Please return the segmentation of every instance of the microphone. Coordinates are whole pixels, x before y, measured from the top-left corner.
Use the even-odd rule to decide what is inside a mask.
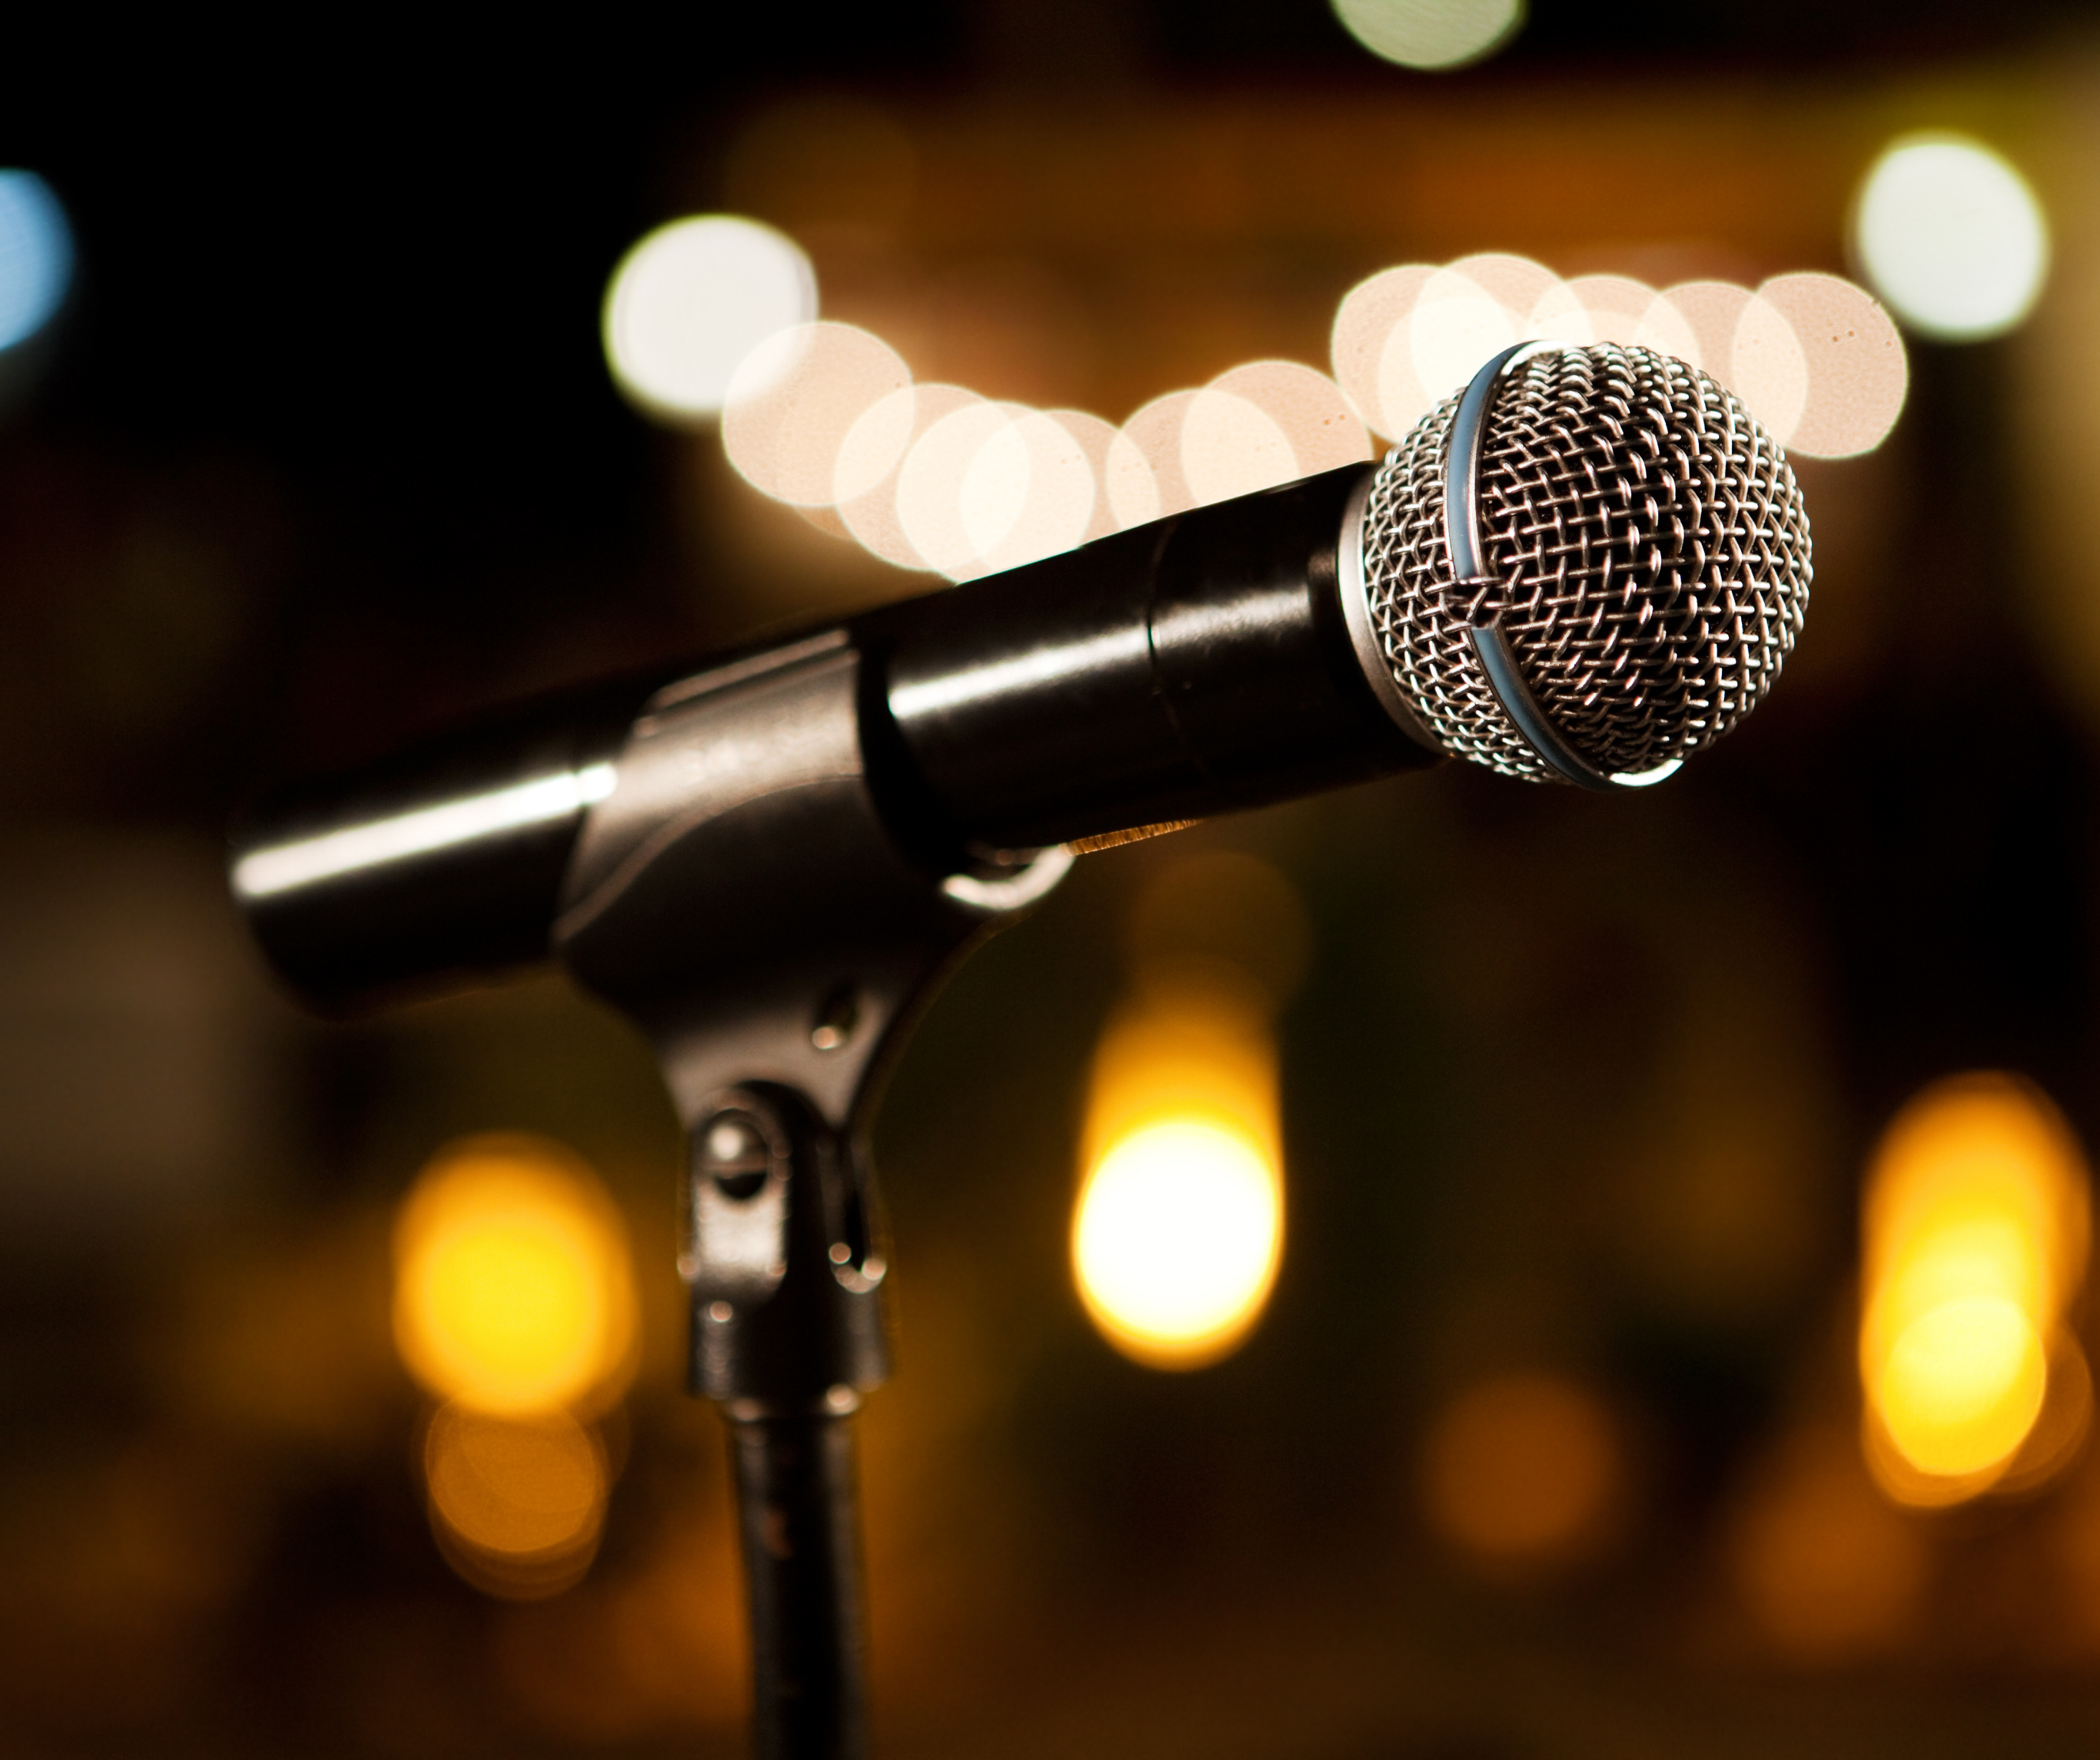
[[[294,787],[264,803],[234,839],[232,884],[271,964],[310,1002],[338,1010],[403,988],[544,960],[592,914],[592,895],[696,811],[737,799],[739,768],[771,763],[797,736],[778,681],[800,669],[851,667],[854,725],[827,773],[854,768],[898,857],[965,899],[973,887],[1011,885],[1030,851],[1102,843],[1458,757],[1512,777],[1612,791],[1652,784],[1738,724],[1771,688],[1800,630],[1813,571],[1809,524],[1786,456],[1733,395],[1692,366],[1635,346],[1527,344],[1500,354],[1374,465],[1353,466],[1164,519],[1016,570],[880,609],[812,633],[542,702],[353,777]],[[712,706],[708,741],[660,763],[666,728],[703,700]],[[724,719],[726,702],[766,706]]]
[[[1069,553],[769,645],[540,704],[360,775],[281,794],[236,837],[232,883],[270,960],[307,1000],[327,1007],[551,956],[649,1036],[687,1140],[677,1261],[691,1305],[689,1381],[728,1418],[751,1620],[756,1752],[853,1756],[865,1752],[864,1673],[848,1415],[887,1373],[886,1242],[866,1132],[886,1066],[940,975],[973,940],[1048,891],[1079,849],[1458,756],[1515,777],[1613,791],[1652,784],[1740,721],[1771,687],[1799,631],[1811,576],[1809,529],[1785,456],[1729,394],[1686,364],[1636,348],[1532,345],[1498,354],[1386,457],[1128,530]]]

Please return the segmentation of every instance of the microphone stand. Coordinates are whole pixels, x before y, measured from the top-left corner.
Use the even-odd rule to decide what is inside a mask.
[[[1058,848],[934,880],[901,852],[869,790],[861,733],[862,658],[840,631],[670,685],[652,700],[620,755],[619,787],[592,816],[571,869],[554,945],[580,982],[638,1023],[652,1041],[686,1137],[679,1268],[691,1295],[691,1390],[717,1402],[730,1427],[752,1641],[754,1750],[760,1760],[858,1760],[867,1753],[866,1642],[851,1414],[888,1373],[885,1242],[866,1133],[880,1082],[919,1005],[970,944],[1045,895],[1070,865]]]

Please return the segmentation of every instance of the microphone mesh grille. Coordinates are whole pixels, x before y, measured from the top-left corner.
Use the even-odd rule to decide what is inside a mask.
[[[1467,627],[1498,607],[1520,667],[1541,707],[1577,750],[1605,773],[1642,772],[1710,745],[1747,715],[1773,682],[1801,627],[1812,574],[1811,536],[1801,495],[1784,453],[1732,395],[1694,367],[1642,348],[1607,344],[1541,353],[1511,370],[1498,388],[1486,425],[1479,494],[1483,566],[1496,586],[1478,597],[1455,595],[1445,532],[1445,458],[1458,398],[1447,399],[1392,450],[1378,473],[1366,508],[1362,543],[1371,624],[1396,683],[1445,750],[1511,775],[1551,780],[1553,772],[1510,723],[1478,662]]]

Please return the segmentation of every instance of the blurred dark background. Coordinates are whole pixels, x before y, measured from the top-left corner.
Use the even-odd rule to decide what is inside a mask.
[[[1435,77],[1373,60],[1316,0],[744,8],[506,29],[328,19],[298,34],[170,21],[24,25],[0,124],[0,162],[46,178],[74,227],[77,280],[0,425],[0,1748],[30,1755],[740,1752],[743,1658],[718,1428],[681,1390],[671,1209],[677,1134],[639,1038],[552,976],[342,1026],[308,1021],[273,991],[242,939],[219,873],[228,820],[270,778],[369,756],[478,707],[936,583],[875,563],[743,489],[710,436],[654,430],[619,398],[598,341],[606,278],[637,236],[683,212],[754,212],[805,240],[832,312],[893,336],[921,376],[1123,416],[1251,354],[1324,361],[1335,301],[1381,266],[1497,249],[1654,279],[1846,270],[1846,202],[1880,144],[1907,127],[1970,128],[2023,163],[2056,227],[2053,280],[2025,330],[1975,345],[1912,340],[1909,405],[1879,451],[1799,468],[1818,535],[1817,599],[1794,666],[1754,724],[1655,794],[1604,802],[1447,769],[1089,857],[1040,913],[979,955],[936,1005],[898,1076],[877,1133],[897,1232],[900,1375],[866,1417],[879,1734],[888,1753],[1302,1756],[2070,1754],[2100,1738],[2100,1472],[2074,1462],[2025,1494],[1907,1512],[1879,1498],[1854,1457],[1858,1192],[1882,1127],[1926,1083],[1967,1069],[2016,1071],[2095,1140],[2093,734],[2100,722],[2100,16],[2074,5],[1538,5],[1500,55]],[[1162,1375],[1113,1354],[1072,1294],[1065,1244],[1088,1056],[1126,982],[1132,909],[1192,851],[1251,855],[1288,880],[1311,927],[1310,970],[1281,1019],[1290,1240],[1273,1306],[1246,1347],[1211,1369]],[[586,1157],[625,1213],[642,1289],[642,1363],[606,1443],[617,1470],[598,1556],[579,1584],[536,1601],[476,1587],[435,1543],[417,1463],[426,1408],[388,1335],[390,1219],[422,1165],[465,1133],[539,1131]],[[1520,1371],[1583,1388],[1613,1436],[1606,1511],[1563,1557],[1486,1561],[1440,1530],[1419,1488],[1440,1410],[1480,1377]],[[849,99],[913,141],[919,181],[871,246],[851,174],[770,170],[749,145],[771,118]],[[1119,144],[1172,175],[1110,199]],[[1803,1615],[1785,1560],[1833,1564]]]

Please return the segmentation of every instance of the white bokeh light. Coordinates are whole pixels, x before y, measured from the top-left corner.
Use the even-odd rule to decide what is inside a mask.
[[[1761,286],[1740,316],[1736,347],[1740,351],[1750,331],[1762,323],[1761,311],[1775,314],[1789,323],[1804,383],[1800,403],[1785,443],[1796,455],[1830,458],[1851,456],[1873,450],[1885,438],[1904,407],[1908,386],[1908,363],[1899,332],[1885,310],[1863,288],[1839,277],[1813,271],[1775,277]]]
[[[1423,288],[1437,271],[1435,265],[1410,264],[1382,271],[1352,288],[1338,308],[1330,337],[1330,357],[1335,380],[1369,429],[1391,438],[1404,433],[1413,421],[1385,408],[1383,385],[1388,350],[1395,336],[1404,332]],[[1407,379],[1413,381],[1411,362],[1406,365]]]
[[[1730,386],[1765,430],[1783,447],[1790,443],[1807,404],[1810,389],[1809,365],[1793,323],[1782,310],[1760,296],[1753,293],[1740,313],[1730,354]]]
[[[1679,355],[1732,391],[1736,389],[1733,378],[1733,351],[1736,332],[1745,307],[1753,297],[1749,290],[1733,282],[1704,280],[1675,284],[1662,294],[1683,327],[1692,351]]]
[[[954,413],[987,402],[977,394],[957,385],[932,383],[904,386],[877,401],[854,424],[840,447],[834,480],[837,513],[854,538],[871,553],[899,567],[918,570],[932,566],[910,535],[902,504],[902,476],[920,442],[933,429]],[[915,472],[915,484],[927,480],[926,471]]]
[[[1446,395],[1460,389],[1489,359],[1520,340],[1520,317],[1462,270],[1455,266],[1440,271],[1427,283],[1412,314],[1409,327],[1410,359],[1421,401],[1418,407],[1404,398],[1397,383],[1388,381],[1381,386],[1388,411],[1410,413],[1410,424]]]
[[[1481,59],[1506,43],[1520,27],[1524,16],[1524,0],[1331,0],[1337,17],[1357,42],[1384,60],[1425,71],[1454,68]]]
[[[801,507],[828,506],[838,497],[836,484],[839,456],[847,434],[875,404],[911,385],[911,373],[900,356],[880,338],[854,327],[835,323],[799,325],[774,332],[748,353],[731,378],[722,412],[722,440],[731,464],[764,494]],[[909,414],[893,417],[895,451],[901,455]],[[880,466],[885,473],[895,459],[885,458]]]
[[[1118,530],[1117,519],[1106,482],[1119,432],[1114,425],[1090,412],[1069,408],[1045,412],[1046,418],[1062,427],[1079,447],[1086,461],[1095,490],[1087,522],[1078,542],[1090,542]]]
[[[1198,505],[1207,505],[1289,482],[1299,474],[1290,438],[1279,423],[1258,404],[1234,392],[1212,385],[1201,389],[1185,414],[1180,438],[1181,472]]]
[[[1022,411],[973,460],[961,486],[964,525],[982,544],[979,554],[959,573],[965,578],[1015,567],[1074,548],[1091,534],[1101,494],[1096,451],[1105,456],[1114,433],[1106,424],[1077,413]]]
[[[1014,429],[1020,407],[977,398],[950,411],[920,433],[898,470],[895,502],[904,534],[924,565],[955,579],[972,571],[978,558],[1006,536],[1026,504],[1030,462],[1026,441]]]
[[[792,240],[770,227],[731,215],[709,215],[674,222],[648,234],[623,257],[608,286],[602,317],[604,348],[615,378],[630,400],[650,415],[676,425],[694,425],[720,412],[740,364],[756,346],[780,331],[812,322],[818,309],[815,278],[807,257]],[[794,363],[783,359],[778,370],[787,372]],[[739,388],[748,396],[760,389],[748,385]]]
[[[1171,392],[1139,408],[1123,425],[1112,446],[1104,482],[1118,528],[1127,528],[1189,509],[1198,503],[1185,477],[1181,457],[1181,437],[1185,419],[1200,394],[1193,389]]]
[[[1884,151],[1861,186],[1854,216],[1854,240],[1860,263],[1881,297],[1912,327],[1927,337],[1954,341],[1980,340],[2010,331],[2027,315],[2047,275],[2049,253],[2048,226],[2040,205],[2021,174],[2002,156],[1977,141],[1952,134],[1904,136]]]
[[[1312,367],[1284,359],[1249,363],[1223,374],[1198,393],[1183,415],[1179,452],[1184,476],[1196,501],[1202,505],[1245,495],[1373,456],[1368,433],[1336,383]]]
[[[1599,273],[1555,282],[1537,299],[1520,329],[1525,336],[1584,348],[1602,341],[1642,347],[1699,366],[1702,354],[1695,330],[1670,300],[1637,279]]]

